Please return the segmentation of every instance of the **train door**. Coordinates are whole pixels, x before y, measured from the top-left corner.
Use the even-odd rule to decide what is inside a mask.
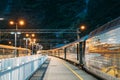
[[[85,48],[85,41],[81,41],[83,42],[79,42],[79,63],[82,67],[83,64],[83,61]]]
[[[66,48],[64,48],[64,59],[66,59]]]
[[[80,57],[79,52],[79,42],[77,45],[77,60],[79,60],[79,55]]]

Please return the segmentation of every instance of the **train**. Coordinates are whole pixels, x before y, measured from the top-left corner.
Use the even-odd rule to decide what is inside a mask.
[[[0,59],[10,58],[17,57],[30,55],[31,51],[32,50],[28,49],[19,47],[14,48],[16,47],[12,46],[0,44]],[[15,53],[15,49],[17,53],[16,55]]]
[[[105,80],[120,80],[120,17],[118,17],[118,18],[111,21],[94,30],[87,35],[71,43],[70,43],[58,48],[47,50],[42,50],[41,53],[48,54],[57,57],[62,58],[66,60],[68,60],[80,65],[81,66],[86,70]]]

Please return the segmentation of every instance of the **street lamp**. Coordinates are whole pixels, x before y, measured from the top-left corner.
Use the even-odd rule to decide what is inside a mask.
[[[35,34],[32,34],[32,37],[35,37]]]
[[[86,27],[83,25],[79,28],[82,30],[85,30]]]
[[[4,20],[4,18],[0,18],[0,21]]]
[[[11,41],[8,42],[10,46],[12,43]]]
[[[17,33],[18,28],[18,24],[22,26],[23,24],[24,26],[24,22],[25,21],[21,20],[17,22],[11,21],[8,23],[11,25],[15,25],[16,28],[14,29],[17,31],[14,32],[15,36],[15,58],[17,55],[17,47],[16,49],[17,45],[17,37],[18,31]]]
[[[81,39],[80,38],[79,34],[82,32],[79,30],[85,30],[87,28],[83,25],[81,26],[79,27],[81,28],[77,28],[77,39]]]

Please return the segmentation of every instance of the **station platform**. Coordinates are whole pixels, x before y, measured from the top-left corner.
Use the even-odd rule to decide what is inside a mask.
[[[82,70],[78,69],[79,68],[71,64],[70,63],[63,60],[55,57],[49,56],[48,59],[49,57],[49,61],[47,61],[48,65],[47,67],[46,63],[42,65],[47,68],[46,69],[47,70],[43,70],[46,72],[44,72],[40,69],[44,69],[46,68],[40,67],[42,68],[37,70],[39,71],[35,71],[37,72],[32,76],[30,80],[99,80],[97,79],[91,75]],[[45,74],[41,76],[40,76],[42,72],[43,73]],[[41,77],[43,78],[40,78]]]

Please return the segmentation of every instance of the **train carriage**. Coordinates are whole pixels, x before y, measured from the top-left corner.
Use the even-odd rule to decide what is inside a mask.
[[[66,49],[66,59],[75,63],[81,65],[83,64],[82,57],[83,56],[85,56],[81,54],[84,54],[85,45],[85,41],[88,37],[88,35],[87,35],[85,36],[80,39],[69,44],[65,47]]]
[[[15,47],[11,46],[5,45],[0,44],[0,59],[10,58],[15,57]],[[31,51],[30,49],[23,48],[17,47],[16,50],[17,48],[17,52],[16,56],[23,56],[30,55]]]
[[[119,18],[115,20],[113,20],[113,21],[106,24],[90,33],[89,37],[86,42],[85,54],[84,67],[91,72],[96,73],[94,74],[99,74],[99,76],[105,79],[110,80],[120,80],[120,18]],[[114,23],[115,22],[117,23]]]

